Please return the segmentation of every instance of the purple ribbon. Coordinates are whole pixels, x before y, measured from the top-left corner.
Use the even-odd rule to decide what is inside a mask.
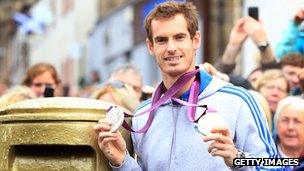
[[[195,123],[206,113],[208,109],[207,105],[197,105],[199,92],[199,87],[200,83],[199,78],[200,77],[196,76],[199,72],[199,68],[198,67],[194,70],[186,73],[181,76],[167,91],[164,89],[164,85],[163,82],[158,85],[153,96],[152,101],[152,106],[147,110],[140,113],[136,115],[130,115],[125,113],[125,117],[136,117],[144,114],[149,112],[148,120],[147,121],[145,125],[140,129],[136,131],[131,128],[128,124],[128,123],[124,121],[123,123],[123,127],[128,130],[132,132],[139,133],[146,133],[152,123],[154,115],[153,113],[155,109],[156,109],[163,104],[168,100],[171,99],[176,102],[183,105],[188,106],[187,113],[188,120]],[[183,88],[186,83],[192,78],[194,77],[195,75],[196,77],[191,86],[189,95],[188,102],[181,100],[177,98],[173,98],[176,93]],[[201,116],[196,119],[195,120],[196,107],[201,107],[205,108],[205,110],[202,114]],[[209,110],[213,112],[213,109]]]

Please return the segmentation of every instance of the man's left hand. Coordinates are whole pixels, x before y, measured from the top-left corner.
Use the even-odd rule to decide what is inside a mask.
[[[233,160],[237,155],[238,152],[236,148],[230,135],[229,131],[227,127],[216,127],[211,130],[211,134],[206,135],[203,139],[204,142],[213,141],[209,146],[208,148],[208,152],[213,156],[219,156],[223,157],[224,160],[226,165],[229,167],[233,167]]]

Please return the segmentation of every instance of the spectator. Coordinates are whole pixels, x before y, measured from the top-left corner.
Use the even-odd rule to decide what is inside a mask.
[[[257,80],[261,75],[262,77],[263,72],[261,68],[262,67],[257,67],[257,68],[251,71],[247,77],[247,79],[250,83],[251,85],[255,85]]]
[[[286,54],[291,53],[299,53],[303,55],[304,55],[304,28],[301,28],[301,23],[303,23],[304,19],[304,8],[300,8],[296,13],[292,20],[289,22],[288,26],[284,32],[281,40],[277,45],[275,50],[276,56],[280,61]]]
[[[279,67],[275,60],[275,56],[271,47],[268,40],[266,31],[263,25],[258,21],[250,17],[246,16],[238,20],[232,29],[230,35],[228,44],[221,59],[217,65],[220,71],[228,74],[232,73],[236,65],[236,58],[240,52],[244,42],[249,36],[256,45],[259,50],[261,58],[261,66],[263,70],[270,68],[277,68]]]
[[[93,93],[91,97],[112,103],[120,106],[123,107],[131,112],[135,112],[134,111],[138,104],[139,104],[142,93],[141,91],[142,87],[142,77],[138,69],[133,66],[130,64],[125,64],[113,70],[110,74],[108,81],[107,81],[99,87]]]
[[[139,100],[136,93],[133,88],[133,87],[120,81],[116,80],[114,81],[108,82],[94,92],[93,93],[91,97],[97,99],[109,102],[115,104],[124,108],[128,110],[129,112],[127,113],[133,113],[135,109],[139,103]]]
[[[275,127],[277,132],[277,136],[276,141],[278,150],[282,157],[287,158],[299,158],[302,152],[304,152],[304,131],[303,133],[304,127],[304,100],[299,97],[288,96],[289,97],[282,99],[279,104],[276,112],[274,118]]]
[[[136,93],[137,98],[140,99],[140,98],[142,94],[142,77],[138,69],[131,65],[132,64],[127,64],[117,68],[110,74],[109,81],[114,81],[118,80],[124,83],[129,85],[133,88]]]
[[[0,110],[10,105],[11,104],[21,101],[25,100],[30,99],[36,98],[36,94],[29,88],[26,86],[17,86],[8,90],[4,95],[0,97]]]
[[[238,20],[232,29],[230,33],[229,41],[221,59],[220,59],[216,65],[220,71],[225,73],[229,75],[230,82],[236,85],[241,86],[247,89],[252,89],[252,85],[255,82],[256,78],[260,76],[263,70],[271,68],[279,68],[279,64],[275,61],[275,57],[272,49],[270,45],[268,40],[266,31],[263,25],[258,21],[250,17],[246,16]],[[236,58],[240,52],[242,48],[243,44],[247,38],[251,38],[251,39],[256,45],[259,50],[260,57],[260,64],[261,66],[256,69],[252,71],[246,79],[238,75],[233,74],[233,71],[236,65]]]
[[[277,107],[277,106],[280,100],[286,97],[288,93],[288,85],[287,81],[280,70],[274,69],[270,69],[272,70],[266,70],[263,74],[257,81],[255,87],[255,89],[263,95],[266,99],[270,108],[272,115],[272,119]]]
[[[299,74],[302,68],[303,70],[304,66],[304,56],[299,54],[292,53],[288,53],[290,54],[285,55],[281,61],[281,64],[282,72],[288,83],[290,90],[290,95],[299,95],[301,94],[300,81]]]
[[[55,95],[59,93],[58,86],[60,82],[57,72],[55,68],[55,67],[50,64],[46,63],[39,63],[29,68],[24,79],[23,80],[22,84],[31,88],[35,93],[37,97],[43,97],[46,87],[52,88],[54,90],[55,94]]]

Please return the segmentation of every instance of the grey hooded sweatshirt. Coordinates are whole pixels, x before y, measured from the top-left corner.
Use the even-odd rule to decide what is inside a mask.
[[[126,157],[123,164],[119,167],[112,167],[113,170],[126,171],[132,170],[163,171],[219,171],[232,170],[226,166],[222,157],[213,157],[208,152],[208,146],[211,142],[204,142],[201,134],[199,134],[195,128],[196,123],[190,122],[187,117],[187,107],[176,103],[171,100],[169,100],[154,112],[154,118],[150,127],[146,133],[132,133],[132,137],[134,149],[138,160],[134,160],[129,154]],[[202,70],[200,72],[200,92],[198,104],[205,104],[217,110],[220,115],[227,125],[236,148],[244,152],[247,157],[273,158],[278,157],[276,148],[267,126],[266,119],[260,106],[252,96],[244,89],[234,86],[208,74]],[[144,126],[149,115],[147,114],[132,118],[132,128],[137,131]],[[283,168],[267,168],[262,166],[260,167],[243,167],[239,170],[283,170]],[[151,107],[151,99],[141,105],[135,114],[145,111]],[[202,113],[201,109],[197,107],[196,116]],[[187,91],[181,98],[187,98]]]

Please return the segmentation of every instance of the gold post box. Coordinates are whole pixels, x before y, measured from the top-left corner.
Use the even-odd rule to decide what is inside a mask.
[[[107,160],[99,149],[97,142],[97,136],[92,127],[102,118],[105,118],[106,111],[112,104],[104,102],[99,100],[83,98],[63,97],[55,97],[53,98],[42,98],[23,101],[12,105],[0,111],[0,170],[11,171],[102,171],[111,170]],[[129,152],[132,149],[130,135],[127,131],[121,128],[120,130],[125,138]]]

